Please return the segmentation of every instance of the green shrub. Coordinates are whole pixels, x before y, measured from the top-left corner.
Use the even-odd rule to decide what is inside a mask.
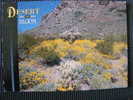
[[[18,39],[18,46],[19,50],[18,48],[19,52],[18,50],[19,56],[20,57],[23,59],[23,58],[27,58],[29,54],[29,51],[31,47],[38,44],[42,41],[43,41],[43,38],[32,36],[34,35],[26,34],[19,34]]]
[[[27,34],[20,34],[18,37],[18,44],[19,48],[29,48],[37,43],[37,41],[33,35]]]
[[[57,64],[59,63],[60,59],[59,55],[55,50],[55,48],[45,47],[44,49],[43,47],[41,48],[35,52],[35,54],[42,58],[43,58],[44,62],[44,63],[52,65]]]
[[[112,84],[111,80],[107,80],[101,75],[94,75],[92,79],[90,80],[90,84],[93,90],[94,89],[102,89],[113,88],[113,84]]]
[[[113,40],[116,42],[127,42],[127,34],[118,34],[120,35],[117,34],[113,36]]]
[[[100,51],[101,53],[111,55],[113,54],[113,41],[109,40],[106,40],[97,44],[96,49]]]
[[[114,42],[125,42],[126,44],[127,40],[127,35],[125,34],[110,34],[112,35],[108,35],[104,37],[104,41],[97,44],[96,49],[103,53],[104,54],[112,55],[113,53],[113,46]]]
[[[73,14],[75,14],[75,17],[79,17],[79,16],[83,15],[83,12],[79,11],[77,11]]]
[[[105,36],[105,38],[103,39],[115,42],[127,42],[127,34],[113,34]]]

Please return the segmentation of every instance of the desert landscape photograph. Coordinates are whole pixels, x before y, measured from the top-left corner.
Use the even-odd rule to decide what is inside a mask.
[[[83,91],[104,89],[121,88],[128,88],[128,54],[127,31],[127,22],[126,1],[122,0],[58,0],[52,1],[49,0],[45,1],[39,1],[25,2],[19,2],[24,5],[19,9],[30,7],[32,8],[37,7],[39,8],[39,14],[35,16],[37,21],[35,25],[28,25],[22,24],[18,25],[18,32],[19,30],[18,39],[18,49],[19,73],[20,87],[21,91],[44,91],[48,92],[53,91]]]

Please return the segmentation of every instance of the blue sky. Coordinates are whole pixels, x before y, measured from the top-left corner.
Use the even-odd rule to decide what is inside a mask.
[[[61,0],[50,0],[52,1],[49,0],[47,1],[27,1],[23,2],[25,1],[19,2],[18,3],[18,9],[22,9],[33,8],[39,8],[39,14],[38,14],[36,19],[37,21],[37,23],[35,24],[18,24],[18,32],[23,32],[31,29],[37,27],[40,23],[42,16],[43,16],[48,13],[52,12],[61,2]],[[19,21],[19,18],[18,19]]]

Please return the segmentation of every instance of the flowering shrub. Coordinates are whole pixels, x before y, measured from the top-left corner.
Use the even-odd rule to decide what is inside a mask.
[[[111,79],[113,75],[111,73],[107,72],[105,72],[104,74],[103,72],[103,77],[108,80],[110,80]]]
[[[122,51],[127,48],[127,44],[122,42],[115,42],[113,46],[113,51],[114,55],[118,54],[122,54]]]
[[[104,58],[97,53],[93,52],[95,53],[90,53],[88,54],[82,59],[79,61],[83,64],[95,64],[99,66],[101,66],[106,69],[110,69],[111,68],[111,64],[107,62]]]
[[[75,45],[86,48],[93,48],[97,45],[96,42],[94,42],[90,40],[77,40],[72,44]],[[98,42],[98,41],[97,40],[97,42]]]
[[[69,55],[68,52],[68,51],[71,47],[71,46],[68,41],[66,41],[62,39],[56,39],[58,40],[54,40],[54,42],[57,46],[56,51],[62,59],[64,57],[68,55]]]
[[[28,88],[38,91],[65,91],[80,90],[84,89],[84,86],[87,86],[87,89],[98,89],[109,88],[114,87],[113,82],[118,81],[114,76],[118,76],[113,74],[117,71],[118,73],[120,68],[121,69],[120,77],[124,77],[124,80],[127,80],[127,76],[124,72],[124,68],[126,71],[126,65],[127,59],[125,56],[121,56],[121,55],[123,51],[123,50],[127,49],[127,44],[121,41],[122,42],[111,41],[110,39],[102,40],[76,40],[71,43],[65,40],[61,39],[56,39],[54,40],[45,40],[40,43],[37,45],[31,47],[30,52],[30,57],[19,63],[20,67],[20,78],[21,88],[24,89],[30,89]],[[48,83],[48,82],[45,76],[48,76],[53,79],[56,75],[60,76],[53,81],[49,81],[52,83]],[[52,67],[50,68],[46,67],[47,71],[45,71],[45,67],[50,63]],[[120,59],[115,59],[117,54],[120,55]],[[119,68],[115,69],[114,68],[117,64]],[[43,70],[43,73],[37,71]]]
[[[97,43],[96,49],[100,51],[101,53],[109,55],[115,54],[113,55],[120,54],[123,49],[127,48],[127,36],[124,34],[125,35],[121,34],[122,35],[118,34],[116,35],[112,34],[104,37],[104,41]]]
[[[62,73],[62,78],[58,81],[57,90],[62,91],[66,91],[77,90],[83,87],[80,87],[81,83],[83,85],[87,85],[91,87],[93,89],[98,89],[106,87],[110,87],[111,84],[112,86],[111,79],[113,77],[112,73],[107,72],[103,72],[106,70],[100,66],[98,66],[94,64],[78,64],[77,62],[73,61],[66,61],[66,62],[61,64],[61,66],[59,66],[59,69]],[[98,77],[100,78],[97,78]]]
[[[105,41],[100,40],[94,41],[96,42],[90,41],[92,40],[77,40],[73,42],[75,43],[70,44],[70,43],[66,41],[61,39],[56,39],[58,40],[46,40],[41,43],[39,43],[41,44],[35,47],[31,50],[31,53],[33,53],[39,56],[45,60],[45,62],[59,62],[59,59],[65,57],[71,58],[75,58],[76,56],[76,59],[80,61],[81,63],[88,64],[96,64],[102,66],[107,69],[111,68],[111,65],[105,60],[104,59],[105,54],[101,54],[94,48],[98,45],[95,42],[99,43],[103,43]]]
[[[104,89],[113,88],[114,87],[111,81],[112,80],[108,80],[101,75],[94,75],[92,79],[90,80],[90,84],[93,90],[100,89]]]
[[[31,72],[35,72],[36,70],[36,69],[32,67],[26,66],[26,64],[19,64],[19,76],[20,78],[24,76],[26,74]]]
[[[69,49],[69,54],[71,54],[73,56],[79,56],[81,58],[88,54],[90,51],[91,53],[91,49],[95,47],[96,45],[96,43],[90,40],[77,40],[72,44],[71,45],[72,48]],[[95,49],[93,49],[93,50],[94,50]]]
[[[41,84],[43,84],[47,82],[47,79],[45,78],[45,74],[41,72],[30,72],[26,74],[22,77],[20,77],[20,84],[21,82],[20,87],[23,89],[27,89],[31,88],[36,85]]]
[[[67,55],[67,51],[70,47],[69,42],[66,41],[61,39],[56,39],[58,40],[46,40],[41,43],[39,43],[41,44],[37,46],[32,48],[30,53],[32,54],[32,53],[36,52],[41,48],[48,48],[49,50],[53,49],[51,50],[55,50],[55,52],[59,54],[60,57],[63,57]]]
[[[96,46],[96,43],[89,40],[77,40],[72,44],[69,43],[69,42],[62,39],[58,39],[56,40],[46,40],[41,43],[39,43],[41,44],[37,46],[32,48],[30,53],[32,54],[33,53],[38,51],[38,49],[42,48],[46,48],[46,47],[50,49],[55,49],[55,50],[59,55],[61,57],[66,57],[64,56],[69,55],[70,52],[67,51],[71,51],[76,54],[79,54],[84,52],[88,52],[88,48],[92,48]]]

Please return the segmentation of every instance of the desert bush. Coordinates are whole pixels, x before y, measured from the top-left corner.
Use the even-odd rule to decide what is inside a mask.
[[[105,69],[103,67],[99,66],[98,66],[95,64],[82,64],[83,67],[82,72],[83,73],[91,79],[93,75],[98,74],[102,74]]]
[[[98,66],[94,64],[85,64],[84,67],[85,72],[86,76],[88,76],[90,80],[89,82],[92,89],[102,89],[113,88],[113,85],[111,79],[113,76],[113,74],[107,70],[104,69],[100,66]]]
[[[33,35],[27,34],[20,34],[18,37],[18,44],[19,48],[29,48],[36,44],[38,42]]]
[[[113,54],[113,45],[114,41],[113,40],[113,36],[108,36],[106,37],[105,37],[104,41],[97,44],[96,49],[102,53],[104,54],[111,55]]]
[[[109,41],[105,41],[103,42],[98,44],[96,48],[98,50],[104,54],[109,54],[110,56],[113,52],[112,48],[113,49],[112,47],[113,43]]]
[[[30,59],[19,62],[19,76],[22,77],[26,74],[32,72],[36,72],[37,70],[36,66],[39,64],[34,60],[28,60]]]
[[[39,72],[30,72],[26,74],[22,77],[20,77],[20,84],[21,82],[20,87],[22,89],[28,89],[33,87],[39,84],[43,84],[47,82],[47,80],[45,76],[45,73]]]
[[[74,13],[75,17],[78,17],[83,15],[83,12],[81,11],[77,11]]]
[[[126,48],[127,50],[127,43],[121,42],[115,42],[113,46],[113,54],[115,55],[119,55],[123,53],[125,53],[127,52]],[[124,51],[125,51],[126,52],[124,52]]]
[[[40,84],[36,86],[35,86],[30,90],[35,91],[48,91],[48,92],[52,91],[56,91],[56,88],[54,83],[48,83],[44,84]]]
[[[46,48],[50,49],[55,52],[60,56],[58,57],[64,57],[68,54],[67,50],[71,47],[70,46],[68,42],[61,39],[57,39],[55,40],[46,40],[42,42],[37,46],[33,47],[31,51],[30,50],[30,54],[32,54],[36,52],[41,48]]]
[[[79,85],[80,81],[80,73],[79,75],[80,71],[78,71],[81,67],[80,63],[76,62],[72,60],[68,60],[63,62],[62,62],[58,68],[58,69],[61,73],[61,79],[58,81],[57,86],[57,90],[60,91],[68,91],[75,90],[78,85]]]
[[[35,72],[37,70],[35,68],[26,66],[19,66],[19,74],[20,78],[24,76],[26,74],[31,72]]]
[[[79,90],[82,83],[82,85],[87,85],[93,89],[98,89],[102,88],[111,87],[109,84],[111,84],[111,80],[112,74],[110,73],[105,73],[105,69],[103,67],[99,66],[98,66],[95,64],[81,64],[74,61],[66,61],[66,62],[61,64],[59,68],[59,71],[63,74],[61,74],[62,76],[60,80],[59,80],[57,84],[58,84],[57,90],[62,91]],[[98,76],[99,78],[97,78]],[[99,80],[100,79],[100,82]],[[105,87],[104,86],[105,84]]]
[[[104,72],[103,75],[104,78],[108,80],[109,80],[113,77],[112,73],[108,72]]]
[[[42,58],[43,58],[44,62],[44,63],[49,64],[58,64],[60,60],[60,58],[58,54],[55,50],[55,48],[50,48],[46,47],[44,48],[40,48],[36,51],[38,52],[35,52],[36,55]]]
[[[86,56],[79,61],[83,64],[97,64],[95,65],[100,66],[104,68],[105,69],[111,69],[111,65],[107,60],[103,58],[101,54],[95,52],[91,52],[90,53],[89,52]]]
[[[122,42],[127,43],[127,34],[116,34],[113,36],[113,40],[116,42]]]
[[[73,44],[73,46],[78,46],[86,48],[94,48],[96,45],[96,43],[91,40],[76,40]]]
[[[112,34],[108,35],[105,35],[104,40],[111,40],[115,42],[126,42],[127,44],[127,34]]]
[[[104,41],[97,44],[96,49],[98,50],[104,54],[112,55],[113,54],[113,50],[114,48],[113,47],[114,43],[122,43],[120,42],[124,43],[122,42],[127,43],[127,34],[110,34],[112,35],[108,35],[104,37]]]
[[[18,53],[20,58],[23,59],[29,57],[29,52],[32,47],[37,44],[43,40],[43,38],[32,36],[34,35],[28,34],[19,34],[18,39]]]
[[[54,51],[58,54],[60,58],[68,57],[81,58],[79,57],[83,58],[81,57],[87,54],[85,53],[87,53],[91,50],[88,49],[93,48],[96,46],[96,43],[92,41],[88,40],[77,40],[73,42],[75,43],[70,44],[69,42],[62,39],[57,39],[55,40],[46,40],[42,42],[37,46],[33,47],[33,49],[31,49],[31,54],[35,52],[38,52],[39,48],[41,50],[40,48],[45,48],[54,49]]]
[[[96,80],[96,77],[101,77],[102,80],[107,81],[111,79],[112,77],[112,73],[108,72],[105,72],[108,70],[106,70],[100,66],[98,66],[95,64],[82,64],[83,67],[82,68],[80,71],[83,78],[82,79],[88,78],[89,79],[89,83],[91,83],[92,80],[95,80],[96,82],[95,78]],[[90,84],[92,85],[94,84]],[[94,86],[90,86],[92,87]]]
[[[111,80],[108,80],[101,75],[94,75],[92,79],[90,80],[90,84],[93,90],[94,88],[94,90],[97,89],[102,89],[113,88],[113,84],[112,84]]]
[[[64,64],[63,62],[59,68],[59,71],[63,72],[62,73],[62,77],[59,81],[58,83],[58,87],[57,90],[63,91],[78,90],[81,84],[85,84],[91,87],[96,88],[104,86],[105,85],[99,86],[98,79],[95,79],[95,76],[101,76],[101,77],[105,82],[109,80],[106,80],[106,78],[104,78],[103,74],[105,70],[103,67],[99,66],[98,66],[95,64],[81,64],[74,61],[66,61]],[[92,80],[93,82],[98,81],[94,84],[89,85],[91,80]]]
[[[81,79],[85,79],[84,80],[88,78],[89,79],[88,82],[90,85],[91,89],[103,89],[106,88],[104,89],[108,88],[112,88],[113,86],[112,81],[111,83],[111,79],[113,76],[112,72],[109,71],[111,70],[106,70],[100,66],[98,66],[95,64],[82,64],[83,67],[82,68],[80,71],[81,73],[80,74],[83,78]]]
[[[71,47],[71,46],[68,41],[66,41],[62,39],[57,39],[53,41],[56,46],[57,46],[56,51],[59,55],[61,58],[62,58],[68,55],[69,54],[68,51]]]
[[[95,47],[96,45],[96,43],[90,40],[77,40],[72,43],[74,44],[71,44],[71,47],[73,47],[68,49],[68,51],[67,49],[68,53],[67,57],[70,58],[74,59],[75,60],[79,60],[83,58],[84,56],[88,54],[88,52],[91,52],[91,49]]]

